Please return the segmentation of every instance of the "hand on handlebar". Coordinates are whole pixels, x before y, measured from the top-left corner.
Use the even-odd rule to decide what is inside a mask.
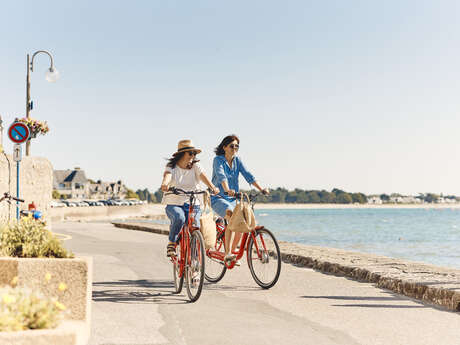
[[[168,185],[161,185],[160,189],[162,190],[160,191],[167,192],[169,189]]]
[[[226,195],[234,197],[235,195],[235,190],[231,189],[230,189],[226,192],[225,193]]]
[[[266,196],[270,194],[270,192],[268,188],[266,188],[261,191],[263,195],[267,195]]]
[[[215,195],[219,194],[220,191],[219,188],[214,186],[214,188],[210,188],[211,191],[213,195]]]

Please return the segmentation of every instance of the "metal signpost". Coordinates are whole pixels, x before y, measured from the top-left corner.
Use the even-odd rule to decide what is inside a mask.
[[[16,163],[17,167],[17,197],[18,199],[20,194],[19,181],[19,172],[20,162],[22,159],[22,148],[21,144],[27,141],[30,135],[30,131],[27,125],[20,122],[15,122],[8,128],[8,135],[11,140],[15,143],[13,153],[13,159]],[[19,221],[19,201],[16,201],[16,217]]]

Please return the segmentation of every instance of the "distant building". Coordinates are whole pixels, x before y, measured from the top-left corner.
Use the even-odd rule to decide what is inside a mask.
[[[84,171],[77,167],[72,170],[54,170],[53,175],[53,189],[60,193],[64,198],[77,199],[122,199],[126,197],[127,193],[127,188],[121,181],[113,182],[103,182],[100,180],[94,183],[87,179]]]
[[[434,202],[439,203],[456,203],[457,201],[456,199],[444,197],[440,197]]]
[[[86,176],[84,171],[77,167],[72,170],[53,170],[53,189],[58,191],[62,195],[67,198],[76,199],[81,199],[86,198],[89,193],[89,182]]]
[[[423,203],[423,202],[424,201],[419,198],[412,196],[393,196],[395,197],[390,197],[390,203],[412,204],[416,204]]]
[[[368,196],[367,201],[368,204],[381,204],[383,203],[382,199],[378,196]]]
[[[90,183],[89,188],[90,194],[89,198],[94,199],[124,199],[127,194],[127,189],[125,185],[121,181],[113,182],[104,182],[99,180],[95,183]]]

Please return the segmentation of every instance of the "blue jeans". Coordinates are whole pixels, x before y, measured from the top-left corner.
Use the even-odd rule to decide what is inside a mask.
[[[236,199],[230,200],[226,198],[221,198],[212,196],[211,199],[211,204],[212,208],[219,216],[224,217],[225,217],[227,209],[231,211],[235,208],[236,204]]]
[[[166,213],[171,222],[169,236],[169,242],[176,242],[179,233],[182,227],[185,223],[188,216],[189,210],[189,204],[185,204],[181,206],[179,205],[166,205]],[[194,226],[200,227],[200,221],[199,221],[201,213],[200,208],[197,204],[193,210],[193,214],[195,219]]]

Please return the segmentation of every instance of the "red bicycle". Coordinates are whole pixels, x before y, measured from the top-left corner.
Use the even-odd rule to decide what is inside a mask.
[[[246,251],[247,255],[247,262],[252,276],[257,284],[261,287],[265,289],[271,288],[275,285],[279,278],[281,270],[281,256],[278,243],[273,233],[263,226],[257,226],[254,230],[248,233],[244,233],[241,239],[238,250],[231,253],[236,254],[236,260],[241,259]],[[205,279],[212,283],[216,283],[223,278],[227,270],[235,267],[236,261],[228,263],[224,262],[224,257],[226,221],[220,217],[216,222],[216,241],[215,248],[208,249],[206,252],[206,264]],[[252,193],[249,198],[253,209],[258,193]],[[236,199],[241,199],[241,192],[235,194]]]
[[[173,268],[175,293],[181,293],[185,277],[187,293],[191,302],[195,302],[200,297],[203,287],[205,267],[205,261],[204,240],[201,233],[197,227],[193,226],[194,222],[194,207],[196,203],[196,195],[207,193],[206,191],[186,191],[176,188],[170,188],[169,192],[178,195],[182,194],[190,196],[189,203],[189,211],[187,219],[178,236],[179,241],[176,247],[176,255],[171,257]]]

